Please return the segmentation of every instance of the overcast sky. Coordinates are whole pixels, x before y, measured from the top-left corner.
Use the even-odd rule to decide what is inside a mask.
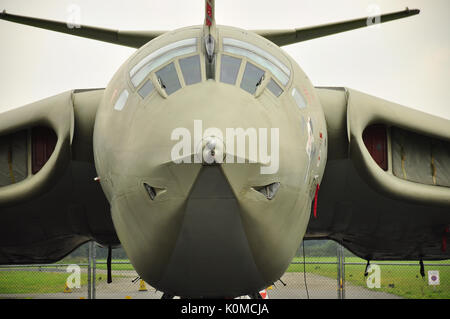
[[[449,86],[450,70],[450,0],[286,0],[216,0],[216,20],[218,24],[229,25],[249,29],[274,29],[295,28],[368,16],[373,11],[369,11],[375,5],[384,13],[402,10],[406,7],[422,9],[420,15],[384,24],[377,28],[362,29],[284,47],[287,52],[297,61],[316,86],[345,86],[442,117],[450,119],[450,90]],[[117,69],[136,49],[133,49],[20,25],[0,20],[0,111],[19,106],[75,88],[105,87]],[[131,0],[127,1],[117,0],[90,1],[86,0],[50,0],[46,1],[12,0],[0,0],[0,10],[5,9],[11,13],[63,21],[67,21],[73,4],[79,7],[82,24],[125,30],[170,30],[189,25],[202,24],[204,15],[204,0]]]

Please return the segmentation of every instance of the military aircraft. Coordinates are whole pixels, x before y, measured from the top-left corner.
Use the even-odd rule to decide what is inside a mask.
[[[11,14],[3,10],[0,19],[77,36],[137,48],[136,52],[121,65],[105,89],[76,89],[0,114],[0,264],[56,262],[87,241],[94,241],[106,247],[123,247],[141,278],[164,293],[164,297],[217,298],[253,295],[275,282],[283,275],[303,239],[328,238],[339,242],[357,255],[368,260],[433,260],[449,258],[448,240],[450,221],[450,121],[415,110],[346,87],[315,87],[294,59],[279,47],[368,26],[369,17],[299,29],[279,30],[246,30],[215,24],[215,0],[205,0],[205,23],[172,31],[121,31],[82,25],[74,28],[67,23]],[[416,15],[420,10],[407,10],[380,15],[379,22],[383,23]]]

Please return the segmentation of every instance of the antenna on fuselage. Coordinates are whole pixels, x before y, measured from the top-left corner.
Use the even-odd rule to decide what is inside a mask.
[[[206,75],[207,79],[215,79],[215,43],[216,35],[215,12],[215,0],[205,0],[205,10],[204,33],[205,52],[206,60]]]
[[[210,29],[211,27],[215,27],[215,0],[205,0],[205,20],[204,24]]]

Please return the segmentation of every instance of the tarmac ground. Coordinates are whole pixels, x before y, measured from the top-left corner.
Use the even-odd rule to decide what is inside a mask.
[[[305,284],[303,273],[298,273],[290,272],[284,274],[281,279],[286,285],[286,287],[279,281],[267,291],[269,299],[312,299],[336,299],[338,295],[337,288],[337,280],[330,278],[309,273],[306,274],[306,287]],[[132,281],[139,275],[134,271],[114,271],[112,283],[108,284],[106,280],[106,272],[98,269],[97,274],[105,274],[102,280],[96,281],[95,294],[96,299],[161,299],[162,293],[149,285],[145,284],[146,291],[140,291],[140,280]],[[61,293],[33,294],[2,294],[0,288],[0,299],[23,299],[27,298],[38,299],[88,299],[88,290],[86,285],[78,289],[73,288],[71,293],[63,293],[64,287],[61,287]],[[400,297],[392,294],[381,292],[375,290],[353,285],[345,283],[345,299],[400,299]]]

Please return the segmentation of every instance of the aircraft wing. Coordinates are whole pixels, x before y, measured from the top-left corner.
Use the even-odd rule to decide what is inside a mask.
[[[399,260],[444,259],[450,258],[450,250],[447,246],[450,223],[450,121],[393,103],[348,88],[317,88],[318,94],[324,110],[328,129],[328,161],[318,195],[317,217],[311,216],[306,237],[311,239],[316,238],[328,238],[338,241],[355,254],[369,260]]]
[[[0,19],[3,20],[35,27],[91,39],[137,48],[141,47],[148,42],[166,32],[167,31],[125,31],[82,25],[77,26],[66,22],[56,21],[32,17],[10,14],[3,10],[0,14]],[[292,44],[356,29],[369,26],[375,23],[383,23],[412,16],[420,13],[419,9],[410,9],[406,8],[405,10],[376,16],[370,16],[351,20],[308,27],[304,28],[281,30],[255,30],[253,31],[280,46]]]
[[[71,23],[43,19],[18,15],[10,14],[3,10],[0,14],[0,19],[21,24],[49,30],[67,34],[101,41],[135,48],[139,48],[151,40],[166,32],[164,31],[125,31],[102,28],[92,26],[69,24]]]
[[[383,23],[416,15],[420,13],[420,10],[416,9],[410,9],[406,8],[406,10],[402,11],[379,15],[380,16],[370,16],[351,20],[308,27],[304,28],[281,30],[255,30],[254,32],[266,38],[279,46],[282,46],[305,41],[322,37],[348,31],[369,26],[375,23]]]
[[[59,260],[86,241],[93,240],[105,246],[115,246],[120,244],[113,226],[108,203],[98,182],[94,181],[96,174],[93,157],[92,144],[92,134],[96,111],[103,94],[103,89],[97,90],[78,90],[70,91],[12,110],[0,114],[0,264],[39,263],[53,262]]]

